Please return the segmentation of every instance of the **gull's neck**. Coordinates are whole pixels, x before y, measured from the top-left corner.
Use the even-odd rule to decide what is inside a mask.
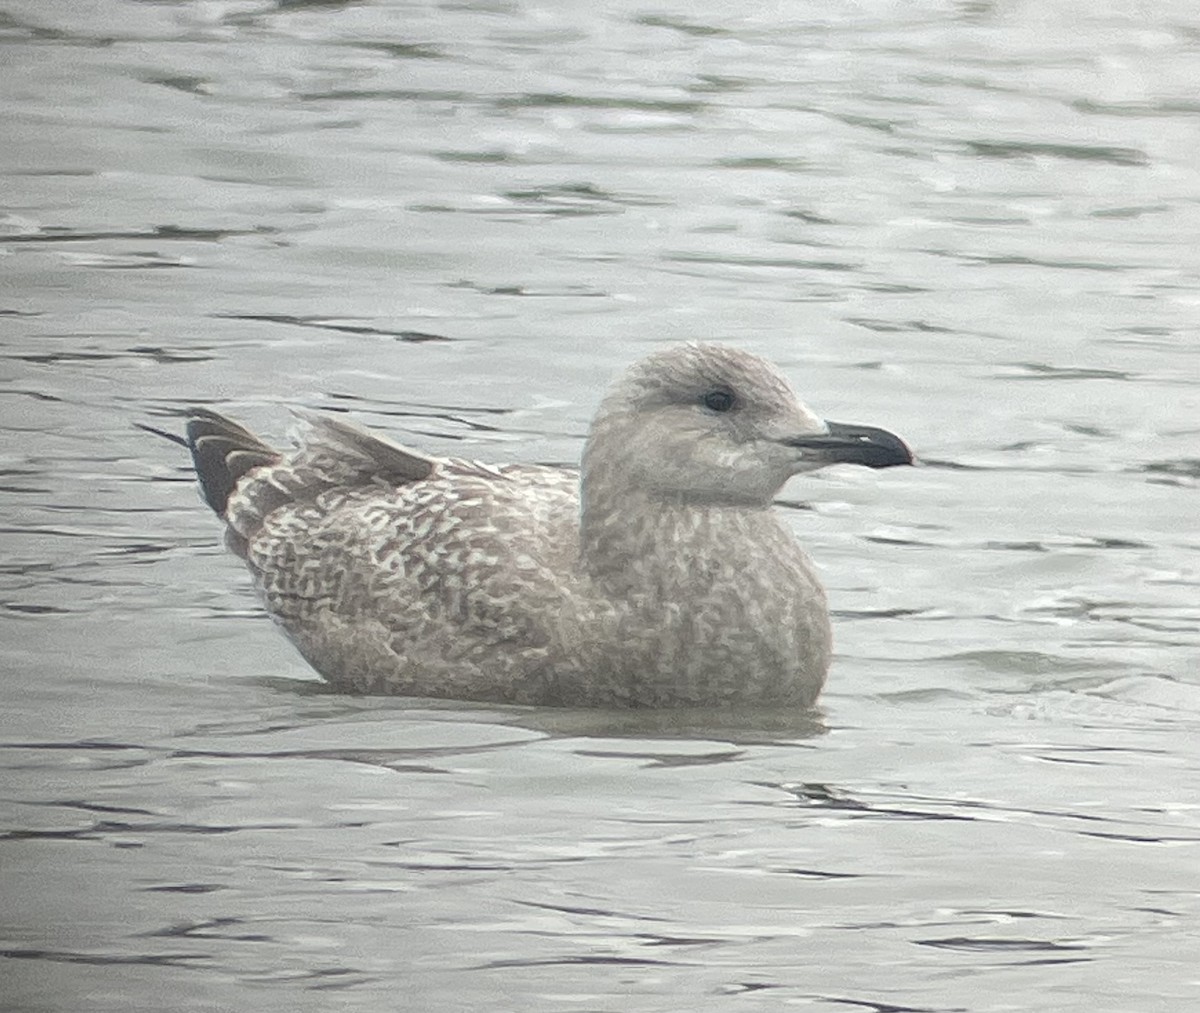
[[[634,593],[670,598],[695,585],[709,583],[717,573],[725,573],[738,553],[738,542],[777,523],[769,508],[697,501],[679,497],[652,495],[640,490],[622,489],[619,494],[606,494],[584,480],[580,533],[581,565],[589,577],[613,596]]]

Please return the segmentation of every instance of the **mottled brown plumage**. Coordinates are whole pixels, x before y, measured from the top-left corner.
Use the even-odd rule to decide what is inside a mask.
[[[660,352],[630,368],[599,406],[579,473],[530,465],[494,465],[424,456],[335,419],[304,413],[308,431],[296,450],[281,454],[224,417],[198,409],[188,423],[188,440],[206,499],[226,522],[228,545],[247,562],[268,611],[322,676],[343,690],[532,704],[643,706],[812,704],[824,681],[830,658],[830,629],[825,595],[802,550],[771,508],[771,500],[790,475],[841,459],[880,467],[912,461],[906,446],[881,430],[824,423],[798,402],[780,373],[751,354],[719,345],[687,345]]]

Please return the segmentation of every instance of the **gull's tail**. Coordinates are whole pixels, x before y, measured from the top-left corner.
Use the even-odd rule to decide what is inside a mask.
[[[229,499],[240,479],[250,471],[261,466],[277,464],[281,459],[280,453],[266,444],[250,431],[221,415],[203,408],[189,408],[184,437],[141,423],[134,423],[137,427],[187,447],[191,454],[203,497],[208,505],[220,516],[224,517]]]

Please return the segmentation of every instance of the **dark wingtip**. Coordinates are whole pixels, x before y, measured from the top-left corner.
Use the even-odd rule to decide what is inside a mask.
[[[138,422],[131,423],[134,428],[150,433],[154,435],[168,440],[180,446],[189,447],[188,440],[183,436],[142,423]]]
[[[254,468],[278,462],[279,454],[244,427],[210,410],[197,407],[189,410],[184,443],[190,450],[204,500],[219,515],[223,515],[230,496],[243,476]]]

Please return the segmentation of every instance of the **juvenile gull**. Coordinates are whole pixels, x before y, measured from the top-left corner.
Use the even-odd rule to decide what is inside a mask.
[[[579,472],[522,464],[498,465],[426,456],[336,419],[302,412],[308,430],[297,449],[281,453],[235,423],[208,410],[192,410],[186,434],[205,499],[227,524],[227,545],[247,563],[267,610],[317,671],[339,689],[511,703],[593,706],[809,705],[823,686],[830,659],[831,635],[826,596],[806,556],[771,506],[788,477],[838,461],[880,468],[913,461],[902,440],[881,429],[824,422],[801,404],[776,368],[745,351],[718,345],[687,344],[654,354],[632,366],[606,393],[591,426]]]

